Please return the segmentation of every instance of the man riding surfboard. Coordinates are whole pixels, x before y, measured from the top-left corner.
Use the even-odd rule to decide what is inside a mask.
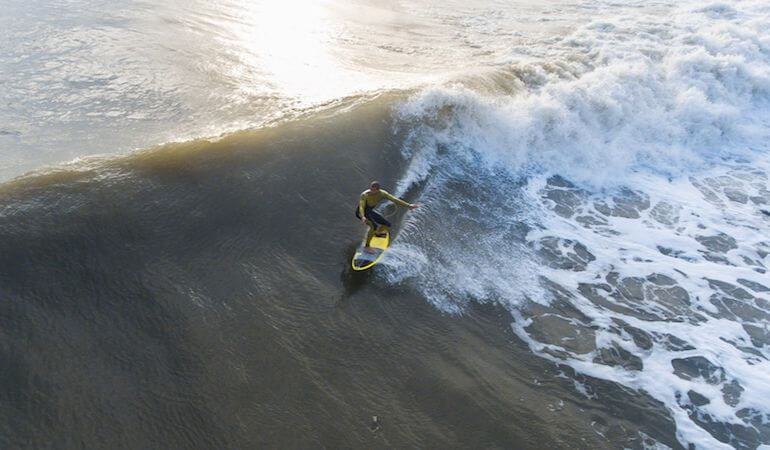
[[[390,227],[391,223],[373,210],[377,205],[386,199],[397,205],[407,207],[411,210],[417,208],[418,204],[412,204],[396,197],[381,188],[377,181],[370,182],[370,188],[361,193],[358,206],[355,213],[357,218],[364,224],[370,227],[367,237],[365,247],[368,247],[372,237],[375,235],[379,236],[384,235],[386,229]]]

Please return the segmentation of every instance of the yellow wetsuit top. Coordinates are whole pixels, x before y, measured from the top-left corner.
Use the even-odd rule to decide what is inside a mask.
[[[359,202],[358,211],[361,217],[365,217],[365,207],[373,208],[377,206],[383,199],[387,199],[398,205],[407,207],[411,204],[394,196],[383,189],[379,189],[375,194],[368,189],[362,193]]]

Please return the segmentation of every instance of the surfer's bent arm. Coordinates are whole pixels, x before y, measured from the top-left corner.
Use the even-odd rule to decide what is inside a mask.
[[[398,198],[383,190],[381,190],[381,191],[386,198],[392,202],[400,206],[409,207],[411,206],[411,204],[399,198]]]
[[[363,221],[365,216],[366,198],[366,194],[362,194],[359,201],[358,210],[360,217],[361,217]]]

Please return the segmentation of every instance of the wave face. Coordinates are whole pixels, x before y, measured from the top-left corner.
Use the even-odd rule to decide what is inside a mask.
[[[628,13],[593,21],[557,43],[548,61],[514,65],[502,73],[466,79],[452,86],[422,90],[397,108],[398,126],[410,132],[402,152],[410,165],[399,183],[400,192],[419,191],[426,206],[408,218],[386,262],[390,282],[412,282],[438,309],[460,314],[470,302],[495,302],[507,308],[515,318],[512,329],[536,354],[595,379],[608,380],[649,395],[664,404],[676,422],[679,442],[704,448],[745,447],[770,444],[770,388],[766,374],[770,368],[770,278],[767,273],[770,250],[769,118],[770,106],[770,9],[759,3],[743,2],[735,4],[687,5],[665,15]],[[587,385],[575,383],[588,398],[598,395]]]
[[[520,298],[537,294],[537,278],[511,265],[510,254],[519,255],[524,266],[531,251],[526,240],[533,218],[517,214],[526,203],[525,182],[502,171],[490,172],[482,165],[447,166],[443,175],[417,185],[406,196],[424,203],[423,215],[433,210],[441,220],[417,223],[393,214],[397,234],[392,258],[372,272],[352,273],[349,261],[365,230],[352,214],[357,197],[374,174],[390,188],[407,169],[400,152],[411,139],[409,129],[394,133],[393,107],[406,97],[383,95],[373,99],[355,99],[347,106],[269,128],[232,134],[214,142],[196,141],[170,145],[120,158],[101,158],[8,182],[0,190],[0,339],[4,371],[0,384],[0,444],[6,448],[41,447],[57,441],[62,447],[203,448],[307,447],[366,448],[476,447],[567,448],[578,438],[586,447],[676,445],[675,426],[658,400],[594,378],[589,387],[602,398],[586,399],[573,382],[583,377],[540,357],[512,333],[510,324],[515,298],[502,295],[532,285]],[[476,275],[455,257],[473,257],[495,244],[510,263],[494,268],[479,258]],[[446,193],[469,199],[463,209],[444,210]],[[489,192],[477,192],[477,179],[489,184],[494,174],[501,183]],[[419,284],[407,275],[423,261]],[[497,237],[501,216],[509,228],[503,238]],[[463,230],[473,234],[479,243],[466,242]],[[454,246],[435,244],[456,237]]]

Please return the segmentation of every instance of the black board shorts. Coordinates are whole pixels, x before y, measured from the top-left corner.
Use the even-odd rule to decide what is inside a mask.
[[[391,223],[371,208],[367,206],[364,210],[364,216],[371,221],[376,224],[383,225],[387,227],[391,227]],[[356,217],[360,220],[361,218],[358,207],[356,207],[355,212]]]

